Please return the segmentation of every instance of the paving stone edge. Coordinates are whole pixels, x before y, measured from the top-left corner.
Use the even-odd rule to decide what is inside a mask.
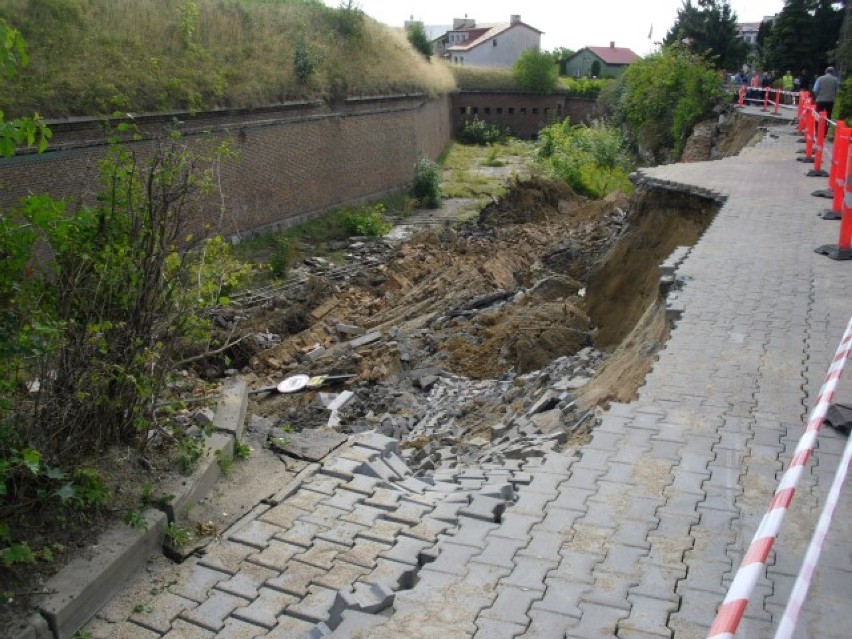
[[[38,605],[41,616],[35,615],[14,639],[69,639],[105,605],[122,585],[140,568],[155,549],[163,547],[166,527],[184,512],[191,504],[204,497],[222,474],[219,462],[222,455],[233,454],[235,441],[241,436],[248,402],[246,381],[239,380],[226,386],[219,402],[213,424],[217,430],[207,443],[207,454],[196,472],[188,479],[184,490],[170,503],[164,506],[162,511],[151,509],[144,512],[148,530],[137,530],[120,523],[105,531],[86,555],[75,558],[46,583],[45,590],[55,593],[44,597]]]

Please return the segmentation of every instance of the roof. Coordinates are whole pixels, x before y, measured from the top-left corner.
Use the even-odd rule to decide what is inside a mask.
[[[448,47],[446,51],[462,52],[470,50],[517,26],[523,26],[540,34],[544,33],[543,32],[522,22],[517,22],[513,23],[505,23],[493,26],[489,28],[481,28],[467,29],[463,30],[471,33],[469,39],[461,43]],[[475,36],[475,32],[482,32]]]
[[[597,56],[605,63],[611,65],[628,65],[641,59],[642,58],[630,49],[625,47],[603,46],[590,46],[580,50],[575,55],[579,55],[583,50],[587,50]]]

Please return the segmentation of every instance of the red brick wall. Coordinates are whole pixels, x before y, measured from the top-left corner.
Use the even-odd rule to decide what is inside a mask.
[[[507,126],[514,135],[524,138],[535,138],[541,128],[568,117],[575,123],[587,122],[599,114],[596,100],[572,97],[562,94],[544,95],[518,92],[514,93],[500,92],[471,91],[454,94],[451,99],[451,108],[453,132],[456,132],[465,120],[473,119],[474,113],[480,120],[503,126]]]
[[[449,99],[428,100],[421,97],[353,98],[333,109],[320,102],[294,104],[247,111],[223,111],[214,113],[137,116],[134,120],[144,134],[153,133],[178,117],[184,138],[196,142],[229,138],[238,156],[221,165],[221,183],[226,205],[221,232],[231,235],[263,227],[285,225],[330,208],[374,198],[405,188],[413,174],[413,166],[421,154],[435,160],[450,139]],[[103,122],[91,118],[50,123],[54,133],[50,151],[40,155],[21,155],[0,161],[0,210],[8,209],[29,193],[48,193],[56,197],[80,197],[90,200],[98,188],[97,164],[106,151]],[[210,203],[207,219],[218,223],[220,212]],[[150,141],[133,143],[138,152],[145,153]]]

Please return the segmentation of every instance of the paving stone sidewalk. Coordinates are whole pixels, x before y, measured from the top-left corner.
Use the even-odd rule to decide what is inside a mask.
[[[671,188],[712,192],[727,200],[712,226],[678,265],[676,277],[682,285],[672,302],[683,314],[635,402],[610,406],[587,445],[573,453],[548,453],[522,462],[468,469],[439,470],[429,479],[412,477],[394,440],[369,432],[245,517],[202,557],[189,560],[177,570],[175,583],[127,620],[97,618],[87,629],[93,637],[187,638],[322,637],[427,638],[703,638],[796,445],[852,309],[852,262],[837,262],[812,252],[817,245],[837,242],[838,223],[816,217],[828,201],[810,196],[826,180],[804,177],[808,167],[795,161],[798,145],[789,125],[780,124],[738,157],[712,162],[666,166],[644,171],[642,179]],[[772,637],[846,441],[825,428],[747,611],[739,637]],[[797,637],[846,638],[852,625],[852,498],[844,491],[798,631]]]

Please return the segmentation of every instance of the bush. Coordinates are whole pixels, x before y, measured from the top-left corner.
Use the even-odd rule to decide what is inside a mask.
[[[457,139],[461,142],[469,144],[473,144],[484,145],[503,142],[511,135],[508,129],[479,119],[475,114],[472,120],[465,120],[457,133]]]
[[[393,228],[393,224],[385,218],[385,212],[386,210],[383,204],[379,203],[361,209],[344,211],[343,217],[344,225],[350,235],[354,235],[372,237],[380,237],[385,235]]]
[[[426,58],[426,60],[430,60],[433,53],[432,45],[425,31],[422,23],[418,22],[414,22],[409,29],[407,36],[408,40],[416,50]]]
[[[534,49],[526,49],[513,66],[513,74],[520,85],[525,89],[534,93],[551,94],[556,89],[558,77],[558,68],[549,55]]]
[[[441,204],[441,199],[440,176],[438,166],[434,163],[425,158],[421,158],[415,165],[415,173],[413,183],[409,194],[423,206],[430,208],[440,208]]]
[[[675,157],[679,156],[695,124],[712,110],[713,106],[725,96],[719,76],[709,61],[681,46],[670,46],[629,66],[607,98],[609,108],[618,122],[624,124],[633,143],[659,159],[665,150],[672,149]]]
[[[615,190],[630,191],[631,184],[628,178],[631,166],[620,131],[615,128],[598,124],[590,127],[583,125],[571,125],[570,119],[542,129],[539,134],[539,157],[544,160],[552,173],[567,183],[575,192],[594,198],[600,198]]]

